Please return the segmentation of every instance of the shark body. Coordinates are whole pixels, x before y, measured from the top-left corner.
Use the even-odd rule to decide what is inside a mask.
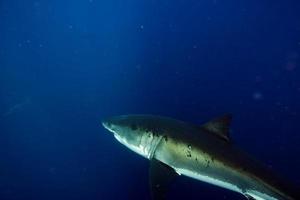
[[[228,128],[232,117],[228,115],[213,120],[201,126],[198,126],[184,122],[169,118],[149,115],[126,115],[116,117],[103,121],[103,126],[114,134],[115,138],[130,149],[144,157],[150,160],[150,176],[152,193],[153,199],[164,199],[168,185],[175,175],[183,175],[227,189],[240,193],[249,199],[260,200],[295,200],[300,198],[289,184],[283,181],[275,175],[266,167],[233,145],[229,137]]]

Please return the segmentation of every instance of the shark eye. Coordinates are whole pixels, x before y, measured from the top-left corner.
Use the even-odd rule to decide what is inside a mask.
[[[130,126],[132,130],[137,130],[137,125],[133,123],[133,124],[130,125]]]

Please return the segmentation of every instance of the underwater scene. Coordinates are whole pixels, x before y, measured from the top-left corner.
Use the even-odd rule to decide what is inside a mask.
[[[151,200],[166,199],[179,200],[183,199],[220,200],[300,200],[300,2],[295,0],[279,1],[162,0],[0,0],[0,200]]]

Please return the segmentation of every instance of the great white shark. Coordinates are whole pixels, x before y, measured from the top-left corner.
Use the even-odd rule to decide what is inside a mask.
[[[229,126],[231,122],[231,115],[226,115],[212,120],[200,126],[165,117],[146,115],[121,115],[102,121],[103,126],[111,132],[118,141],[133,151],[150,160],[150,181],[151,191],[153,199],[165,199],[168,185],[177,175],[183,175],[233,191],[240,193],[250,200],[300,200],[299,192],[288,183],[277,176],[270,169],[248,155],[234,145],[229,136]]]

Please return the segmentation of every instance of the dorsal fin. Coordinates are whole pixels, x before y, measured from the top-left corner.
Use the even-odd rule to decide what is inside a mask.
[[[227,114],[223,116],[212,120],[208,122],[201,126],[201,128],[220,137],[222,139],[227,141],[231,140],[229,138],[229,128],[231,121],[232,117],[231,114]]]

